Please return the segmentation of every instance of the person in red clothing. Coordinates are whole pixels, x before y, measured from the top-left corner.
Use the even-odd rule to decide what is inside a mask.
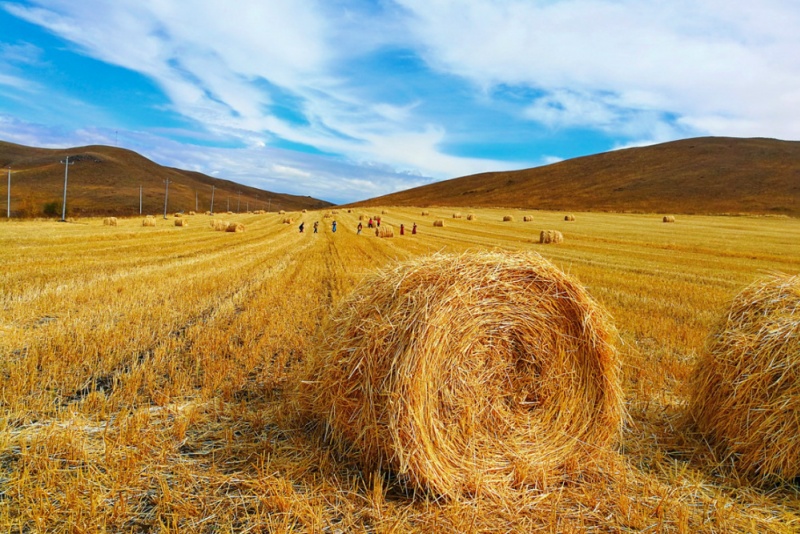
[[[375,226],[373,224],[373,220],[371,217],[368,222],[368,228],[371,229]]]
[[[400,224],[400,235],[404,235],[404,225],[402,224]]]
[[[417,231],[417,224],[415,223],[413,223],[412,230],[412,235],[416,235]]]

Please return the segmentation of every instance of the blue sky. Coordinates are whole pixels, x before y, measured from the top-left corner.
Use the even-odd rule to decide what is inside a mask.
[[[278,192],[308,195],[339,203],[363,199],[440,180],[479,172],[525,168],[615,149],[706,135],[800,139],[800,4],[795,0],[492,0],[240,0],[234,3],[214,0],[37,0],[0,2],[0,139],[32,146],[54,147],[105,144],[130,148],[159,163],[197,171]]]

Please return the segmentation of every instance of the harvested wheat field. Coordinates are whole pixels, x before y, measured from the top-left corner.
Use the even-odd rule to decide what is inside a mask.
[[[478,221],[457,220],[395,240],[356,236],[357,215],[341,213],[338,232],[299,233],[276,213],[228,216],[248,229],[235,238],[204,225],[143,227],[124,223],[113,233],[96,218],[70,224],[42,221],[0,222],[0,531],[5,532],[604,532],[797,532],[800,528],[800,493],[785,464],[778,464],[783,476],[762,480],[763,462],[752,476],[744,466],[746,452],[716,444],[690,415],[696,369],[738,294],[770,272],[800,273],[800,221],[790,218],[681,216],[681,225],[653,224],[654,214],[578,213],[581,225],[565,222],[563,212],[537,211],[534,224],[508,225],[499,209],[475,209]],[[546,315],[558,324],[523,327],[559,287],[524,283],[520,291],[503,291],[508,261],[516,272],[538,271],[540,256],[592,304],[578,307],[566,299]],[[351,363],[331,356],[340,338],[369,360],[337,387],[371,389],[373,403],[354,401],[310,373],[324,356],[327,368],[342,373]],[[606,343],[615,348],[616,376],[571,362],[591,361],[592,340],[576,341],[591,326],[579,314],[601,309]],[[377,433],[387,441],[369,441],[376,427],[363,424],[363,438],[341,424],[339,409],[353,414],[353,421],[393,421]],[[422,208],[384,207],[386,224],[418,223]],[[621,425],[602,401],[615,382],[622,401]],[[542,228],[570,233],[563,244],[548,247],[537,242]],[[527,416],[540,441],[515,438],[515,422]],[[776,358],[761,381],[771,384],[792,360]],[[485,255],[495,258],[491,273],[460,261]],[[539,460],[522,443],[555,446],[558,452]],[[790,447],[798,440],[788,423],[771,438]],[[411,434],[413,414],[425,413],[423,433]],[[558,407],[575,405],[596,415],[560,414]],[[359,321],[352,315],[371,298],[377,305]],[[797,406],[791,388],[779,388],[787,406]],[[433,209],[436,219],[447,218],[456,208]],[[549,343],[559,358],[536,356]],[[446,265],[431,263],[437,257],[452,258]],[[606,421],[598,440],[591,430]],[[464,275],[467,290],[454,285]],[[770,342],[753,342],[771,352]]]

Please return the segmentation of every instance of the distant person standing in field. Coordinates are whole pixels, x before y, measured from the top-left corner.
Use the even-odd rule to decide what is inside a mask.
[[[319,221],[315,221],[313,225],[313,233],[318,233],[318,231]]]
[[[400,224],[400,235],[404,235],[404,224]]]
[[[357,235],[360,235],[362,231],[363,227],[362,223],[360,222],[359,221],[357,228]]]
[[[334,220],[332,223],[332,232],[335,233],[337,228],[337,222]]]
[[[304,232],[304,222],[301,222],[299,226],[299,232],[302,233]]]
[[[377,228],[379,228],[381,223],[381,219],[382,218],[378,217],[376,219],[376,224]]]
[[[371,217],[368,222],[368,228],[371,229],[374,227],[373,220]]]
[[[417,231],[417,224],[415,223],[413,223],[412,230],[412,235],[416,235]]]

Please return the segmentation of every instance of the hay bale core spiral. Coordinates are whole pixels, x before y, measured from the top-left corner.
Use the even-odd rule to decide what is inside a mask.
[[[333,443],[355,457],[366,471],[389,467],[411,486],[447,496],[502,491],[503,487],[536,484],[579,463],[582,454],[607,446],[619,434],[623,407],[613,330],[604,313],[581,286],[536,253],[479,253],[459,255],[436,255],[408,262],[366,279],[329,319],[300,386],[300,407],[322,423]]]
[[[698,364],[694,375],[690,411],[693,419],[715,449],[723,463],[732,464],[737,472],[758,482],[779,479],[790,480],[800,476],[800,380],[800,275],[792,276],[777,274],[745,288],[732,302],[725,318],[709,338],[707,349]]]

